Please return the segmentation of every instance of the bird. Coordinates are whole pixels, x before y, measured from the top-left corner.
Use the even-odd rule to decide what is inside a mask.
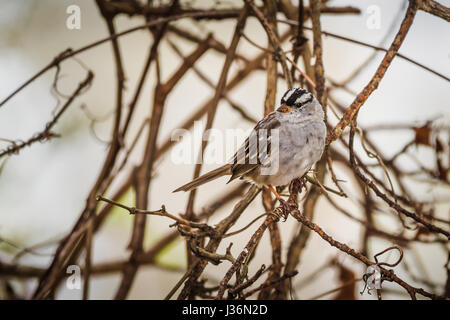
[[[173,192],[188,191],[195,189],[204,184],[223,176],[230,176],[228,183],[238,178],[247,180],[261,187],[265,186],[269,188],[279,201],[283,201],[274,187],[284,186],[289,184],[292,180],[303,177],[321,157],[324,150],[327,130],[324,118],[323,108],[315,96],[307,90],[302,88],[291,88],[285,92],[281,99],[279,108],[268,114],[258,122],[244,143],[227,164],[209,172],[174,190]]]

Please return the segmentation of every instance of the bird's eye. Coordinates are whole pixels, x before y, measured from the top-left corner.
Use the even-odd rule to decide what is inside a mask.
[[[310,92],[309,94],[305,94],[299,97],[295,100],[294,105],[296,108],[300,108],[309,103],[313,100],[313,96]]]

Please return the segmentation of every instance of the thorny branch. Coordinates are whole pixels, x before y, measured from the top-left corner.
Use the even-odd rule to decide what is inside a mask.
[[[86,79],[80,82],[77,88],[68,99],[65,103],[45,126],[44,130],[34,135],[26,141],[11,141],[9,146],[3,150],[0,150],[0,159],[5,156],[14,154],[18,154],[20,150],[37,142],[43,142],[59,136],[59,135],[51,131],[61,117],[66,111],[75,99],[87,89],[92,82],[94,75],[93,73],[89,71],[86,77]]]
[[[351,105],[347,109],[344,115],[327,138],[327,144],[338,139],[344,130],[356,116],[359,110],[372,93],[377,89],[379,84],[397,53],[405,38],[412,24],[418,8],[416,1],[410,1],[408,8],[399,30],[387,53],[380,64],[371,80],[357,96]]]

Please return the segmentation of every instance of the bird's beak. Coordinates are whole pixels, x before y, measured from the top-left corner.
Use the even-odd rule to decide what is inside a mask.
[[[291,109],[290,107],[284,104],[285,105],[280,106],[277,110],[278,112],[285,113],[289,113]]]

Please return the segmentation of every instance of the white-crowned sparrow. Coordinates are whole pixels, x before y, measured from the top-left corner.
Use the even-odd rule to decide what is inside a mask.
[[[275,111],[269,114],[259,121],[250,135],[228,164],[209,172],[178,188],[174,192],[192,190],[205,183],[225,175],[231,175],[229,182],[237,178],[249,179],[255,184],[268,186],[276,196],[280,199],[273,186],[281,186],[289,184],[293,179],[303,177],[320,158],[325,147],[326,129],[322,107],[313,94],[304,89],[298,88],[292,88],[285,93],[281,100],[281,106]]]

